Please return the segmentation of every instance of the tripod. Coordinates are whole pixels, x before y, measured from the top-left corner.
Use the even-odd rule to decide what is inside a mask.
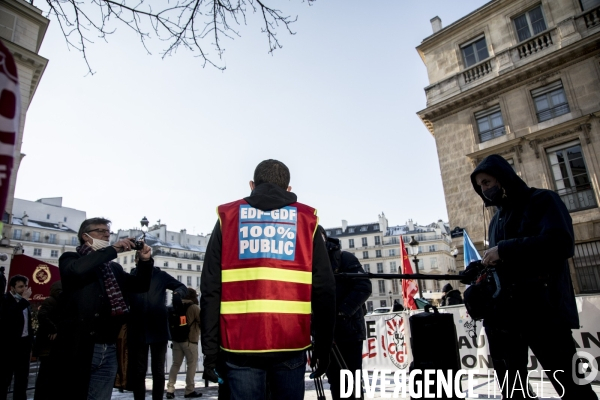
[[[340,370],[348,370],[348,367],[337,344],[333,343],[331,351],[332,357],[338,365]],[[317,395],[317,400],[324,400],[326,399],[321,376],[314,378]],[[360,399],[363,399],[364,387],[363,381],[361,375],[361,380]],[[312,357],[312,355],[309,351],[309,356]]]

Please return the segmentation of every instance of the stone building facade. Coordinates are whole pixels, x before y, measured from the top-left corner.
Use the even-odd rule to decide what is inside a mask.
[[[483,211],[481,200],[473,190],[469,177],[475,166],[488,154],[499,154],[506,158],[529,186],[554,190],[559,194],[571,212],[576,233],[576,253],[571,262],[575,292],[600,292],[600,179],[600,0],[494,0],[443,29],[439,18],[432,19],[433,34],[423,40],[417,49],[427,69],[430,84],[425,88],[427,107],[417,113],[436,141],[450,225],[466,228],[478,249],[484,248],[484,234],[492,211]],[[461,249],[463,240],[455,239],[454,245]],[[462,250],[456,263],[461,264]]]
[[[340,239],[342,250],[347,251],[355,255],[367,272],[388,274],[403,273],[400,240],[404,242],[410,257],[413,272],[417,271],[414,261],[414,253],[417,252],[418,266],[421,273],[441,275],[456,273],[455,260],[451,255],[451,243],[449,226],[441,220],[427,225],[420,225],[410,219],[405,225],[390,226],[383,212],[379,217],[377,222],[354,225],[348,225],[347,221],[343,219],[341,227],[325,228],[328,236]],[[395,279],[376,279],[371,279],[372,285],[372,294],[366,303],[369,312],[379,307],[388,307],[396,301],[403,304],[401,284],[401,280]],[[424,298],[428,299],[432,304],[437,304],[443,294],[440,289],[449,281],[422,280],[420,283]],[[408,244],[413,236],[419,243],[415,249],[411,248]],[[449,282],[456,287],[457,283]]]
[[[22,160],[25,155],[21,153],[26,116],[27,112],[48,62],[49,61],[38,54],[50,21],[42,15],[42,11],[28,2],[21,0],[1,0],[0,5],[0,39],[11,52],[15,60],[18,74],[21,100],[21,112],[19,129],[15,145],[15,156],[6,206],[3,215],[3,221],[8,223],[13,210],[14,193],[19,167]],[[3,233],[7,236],[11,236],[9,225]]]

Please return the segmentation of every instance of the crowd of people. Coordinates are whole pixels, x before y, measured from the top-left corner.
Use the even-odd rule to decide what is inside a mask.
[[[355,255],[341,250],[339,239],[329,238],[319,225],[315,209],[299,202],[291,190],[289,169],[277,160],[264,160],[255,169],[249,196],[218,207],[218,218],[207,246],[201,280],[201,296],[155,266],[149,246],[132,238],[121,238],[110,245],[110,221],[101,217],[85,220],[78,231],[79,245],[74,252],[66,252],[58,259],[61,278],[39,310],[35,345],[27,277],[12,275],[0,306],[0,400],[5,399],[12,380],[14,400],[25,400],[32,348],[41,361],[34,399],[110,399],[114,388],[133,391],[135,400],[145,398],[145,378],[151,354],[152,399],[163,399],[166,381],[164,367],[168,341],[172,343],[173,362],[166,387],[166,398],[174,399],[176,377],[185,357],[187,368],[184,398],[201,397],[193,384],[200,344],[204,359],[203,378],[219,384],[219,399],[303,399],[305,388],[305,369],[308,361],[312,368],[311,379],[327,375],[334,400],[340,398],[340,369],[361,369],[363,342],[366,338],[365,302],[372,292],[370,279],[337,279],[335,273],[366,273]],[[570,330],[580,326],[567,261],[573,254],[574,235],[570,216],[560,198],[552,191],[529,188],[502,157],[493,154],[482,161],[472,174],[472,185],[486,205],[497,209],[489,227],[490,247],[477,267],[493,268],[499,274],[503,290],[495,299],[480,298],[485,292],[473,290],[466,292],[465,302],[486,304],[484,324],[495,371],[510,382],[527,375],[527,349],[531,348],[544,370],[565,370],[565,375],[551,374],[550,380],[560,394],[564,388],[564,399],[597,400],[590,384],[575,384],[570,375],[575,350]],[[136,268],[128,273],[112,259],[135,248]],[[462,304],[460,292],[448,284],[444,288],[443,305]],[[515,305],[534,296],[539,303],[535,313],[514,313]],[[470,266],[465,272],[464,282],[479,282],[479,269]],[[528,398],[526,391],[509,392],[503,388],[503,398]],[[273,239],[278,227],[285,227],[283,238]],[[167,290],[172,291],[172,307],[167,308]],[[351,398],[363,398],[363,391],[352,393]],[[312,356],[307,361],[307,350],[312,348]],[[543,332],[554,331],[552,338]]]

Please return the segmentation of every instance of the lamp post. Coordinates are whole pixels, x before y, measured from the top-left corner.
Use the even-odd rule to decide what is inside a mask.
[[[392,296],[392,291],[389,291],[390,305],[390,307],[393,307]]]
[[[411,240],[409,243],[413,251],[413,261],[415,265],[416,273],[420,273],[419,272],[418,264],[420,260],[418,260],[417,256],[419,249],[418,247],[419,243],[414,237],[415,236],[411,235]],[[423,299],[422,288],[421,280],[420,279],[416,282],[418,283],[419,295],[421,299]]]

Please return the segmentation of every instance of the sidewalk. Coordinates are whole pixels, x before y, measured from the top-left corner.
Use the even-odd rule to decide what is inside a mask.
[[[494,382],[484,377],[478,379],[477,384],[474,389],[474,395],[466,398],[470,400],[475,399],[501,399],[500,393],[496,392],[494,396]],[[545,400],[556,399],[557,395],[550,383],[544,379],[544,383],[541,388],[539,382],[532,380],[531,383],[536,391],[540,400]],[[203,393],[202,399],[218,399],[217,384],[210,383],[208,387],[204,387],[204,381],[201,380],[201,374],[197,374],[196,379],[196,391]],[[305,399],[310,400],[318,400],[313,380],[308,378],[308,373],[305,378]],[[185,375],[179,374],[176,386],[175,398],[184,399]],[[120,393],[117,389],[113,391],[112,399],[132,400],[134,395],[130,392]],[[391,376],[386,376],[388,383],[386,387],[386,394],[388,398],[393,397],[394,386],[389,384]],[[378,381],[374,394],[367,393],[365,398],[382,398],[379,387]],[[331,399],[329,388],[325,378],[323,383],[327,400]],[[593,388],[600,399],[600,384],[594,384]],[[33,399],[34,391],[30,389],[27,393],[29,399]],[[152,384],[151,379],[146,379],[146,387],[150,389]],[[151,400],[151,393],[149,389],[146,394],[146,399]],[[9,394],[8,399],[12,400],[12,394]]]

